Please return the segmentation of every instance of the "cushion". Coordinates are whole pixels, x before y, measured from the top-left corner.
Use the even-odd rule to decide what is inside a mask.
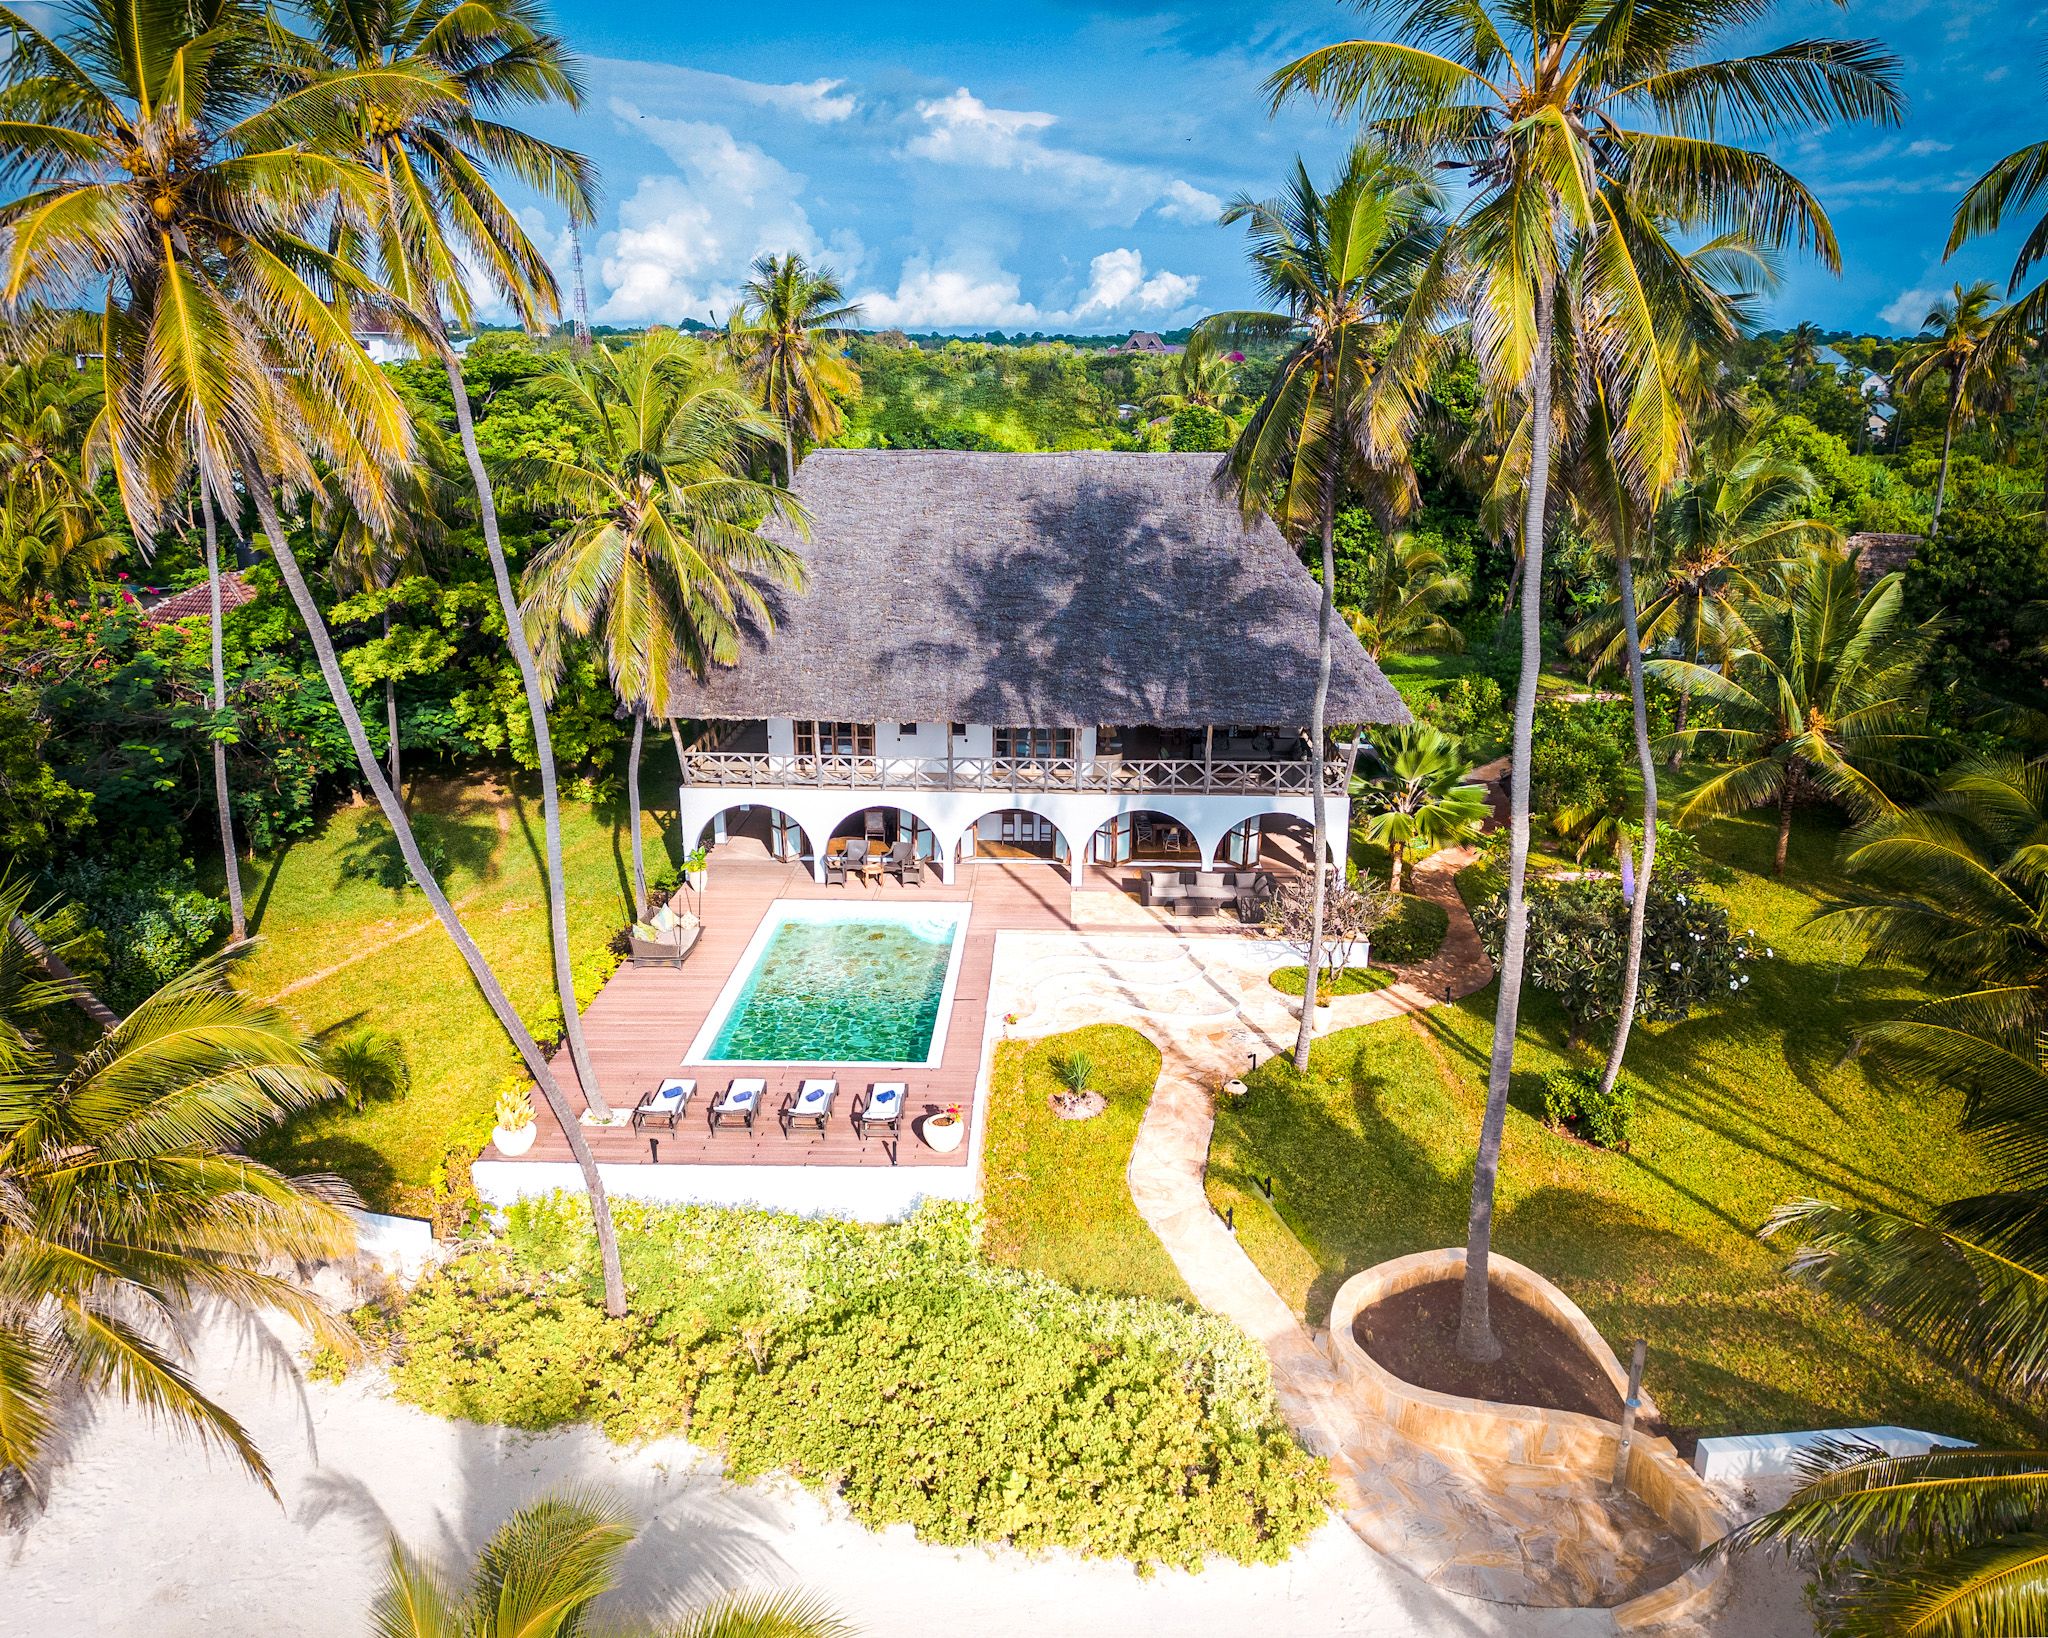
[[[632,936],[644,942],[660,942],[662,936],[659,930],[651,924],[644,922],[636,922],[632,928]]]
[[[686,930],[696,928],[701,925],[700,918],[693,911],[685,911],[676,916],[675,925],[679,928]]]
[[[904,1089],[896,1086],[882,1086],[875,1089],[865,1112],[869,1118],[888,1119],[904,1097]]]
[[[650,918],[652,926],[661,934],[665,935],[673,930],[677,924],[677,917],[673,910],[665,905]]]

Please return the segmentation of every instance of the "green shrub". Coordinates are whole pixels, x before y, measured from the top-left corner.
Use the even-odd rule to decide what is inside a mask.
[[[681,1434],[722,1449],[729,1474],[743,1482],[777,1470],[840,1492],[855,1516],[875,1528],[905,1521],[937,1543],[1005,1542],[1194,1567],[1211,1553],[1249,1563],[1278,1561],[1320,1526],[1328,1489],[1321,1463],[1301,1451],[1278,1418],[1263,1353],[1227,1321],[1164,1301],[1074,1291],[1040,1275],[996,1266],[980,1257],[973,1208],[929,1205],[902,1225],[875,1227],[762,1213],[614,1202],[635,1308],[622,1320],[604,1315],[594,1247],[580,1200],[515,1205],[504,1237],[463,1255],[421,1284],[397,1315],[390,1369],[399,1396],[438,1414],[535,1429],[592,1419],[618,1440]]]
[[[123,1014],[165,983],[188,968],[228,927],[226,904],[198,890],[189,861],[156,861],[117,868],[98,857],[76,859],[50,878],[57,895],[79,904],[92,930],[83,967],[103,973],[104,999]]]
[[[1432,900],[1413,894],[1403,894],[1397,902],[1396,914],[1374,933],[1371,953],[1375,961],[1398,965],[1425,961],[1436,955],[1448,931],[1449,917],[1444,907]]]
[[[1598,1147],[1627,1152],[1637,1104],[1637,1090],[1631,1079],[1623,1075],[1603,1098],[1600,1092],[1601,1071],[1588,1068],[1551,1069],[1545,1076],[1544,1113],[1546,1122]]]

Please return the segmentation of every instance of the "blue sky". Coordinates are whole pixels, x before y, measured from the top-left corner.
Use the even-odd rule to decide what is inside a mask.
[[[585,248],[594,316],[620,324],[726,315],[748,262],[762,250],[797,249],[836,268],[877,327],[1112,331],[1169,327],[1250,299],[1239,234],[1213,222],[1222,200],[1271,191],[1297,151],[1325,170],[1341,148],[1341,133],[1309,109],[1267,118],[1258,81],[1300,49],[1358,32],[1358,13],[1325,0],[1231,0],[1175,6],[1046,0],[662,7],[612,0],[566,0],[558,23],[587,60],[589,93],[581,111],[547,110],[527,122],[598,159],[606,196]],[[1911,107],[1902,128],[1843,130],[1787,140],[1776,153],[1818,192],[1843,241],[1844,276],[1789,261],[1775,314],[1845,327],[1910,330],[1949,281],[2007,274],[2012,240],[1972,246],[1946,265],[1939,255],[1956,197],[1992,160],[2047,131],[2044,14],[2025,0],[1854,0],[1847,6],[1792,0],[1755,37],[1757,44],[1823,33],[1879,36],[1903,59]],[[560,215],[534,220],[566,269]]]

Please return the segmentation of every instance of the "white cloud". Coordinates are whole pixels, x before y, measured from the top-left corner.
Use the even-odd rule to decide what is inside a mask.
[[[1878,317],[1896,329],[1917,331],[1931,308],[1940,299],[1942,292],[1936,289],[1912,288],[1901,292],[1894,300],[1879,310]]]
[[[848,120],[860,108],[858,97],[838,78],[825,78],[804,82],[761,82],[675,64],[598,57],[590,65],[605,74],[607,81],[640,96],[675,96],[694,105],[722,100],[775,109],[815,124],[832,124]]]
[[[756,145],[739,139],[722,124],[648,116],[632,103],[614,98],[612,111],[623,127],[646,137],[675,163],[681,175],[648,175],[619,206],[619,229],[600,240],[598,274],[609,293],[594,316],[610,322],[674,321],[729,314],[749,264],[761,253],[797,252],[814,261],[827,260],[844,278],[858,266],[863,254],[858,238],[845,233],[823,241],[799,201],[806,181]]]
[[[1928,138],[1913,141],[1904,149],[1907,155],[1915,157],[1924,157],[1948,152],[1952,150],[1954,144],[1934,139]]]
[[[1164,198],[1157,208],[1160,215],[1169,219],[1194,225],[1213,225],[1222,211],[1223,203],[1218,196],[1196,187],[1181,179],[1174,179],[1167,184]]]
[[[1148,274],[1139,250],[1119,247],[1092,258],[1087,285],[1070,305],[1059,306],[1025,300],[1018,276],[983,254],[968,252],[937,262],[921,254],[905,262],[895,292],[873,291],[860,293],[864,324],[874,327],[922,330],[1043,329],[1116,329],[1139,322],[1168,325],[1187,317],[1200,283],[1198,277],[1164,270]]]
[[[1176,313],[1191,304],[1199,285],[1199,278],[1163,270],[1148,277],[1138,250],[1120,248],[1097,255],[1091,262],[1089,286],[1069,316],[1075,322],[1119,316],[1153,316]]]
[[[982,168],[1049,180],[1062,192],[1062,208],[1128,224],[1154,205],[1171,220],[1212,222],[1222,203],[1213,195],[1152,168],[1113,161],[1091,153],[1047,143],[1045,136],[1059,121],[1050,112],[993,108],[963,86],[946,96],[921,101],[915,106],[922,128],[903,146],[902,155],[941,164]]]

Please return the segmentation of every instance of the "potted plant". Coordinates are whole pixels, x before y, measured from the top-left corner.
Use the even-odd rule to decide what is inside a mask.
[[[523,1155],[533,1147],[537,1134],[535,1111],[530,1091],[522,1081],[514,1080],[501,1091],[496,1102],[496,1124],[493,1134],[494,1145],[503,1156],[512,1157]]]
[[[955,1103],[947,1105],[941,1113],[927,1117],[923,1122],[922,1135],[927,1146],[936,1152],[949,1153],[958,1148],[964,1135],[965,1126],[961,1116],[961,1106]]]
[[[703,888],[709,850],[702,845],[684,855],[681,865],[684,880],[694,891]]]

